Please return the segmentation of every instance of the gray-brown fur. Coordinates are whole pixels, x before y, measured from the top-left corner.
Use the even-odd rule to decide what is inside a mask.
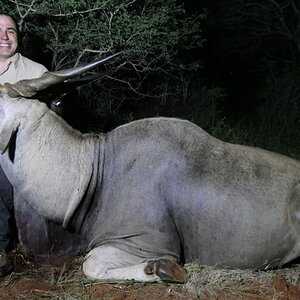
[[[214,138],[192,123],[178,119],[158,118],[140,120],[119,127],[105,135],[82,134],[73,129],[41,103],[22,99],[12,99],[3,94],[0,101],[1,123],[1,150],[6,150],[1,158],[1,164],[14,187],[17,199],[26,199],[29,205],[46,218],[67,226],[83,197],[91,180],[93,172],[97,172],[97,185],[91,201],[91,208],[83,222],[81,232],[91,247],[108,244],[148,259],[162,256],[183,257],[187,261],[198,260],[201,264],[222,265],[245,268],[260,268],[279,265],[288,261],[299,255],[299,230],[300,196],[299,192],[300,162],[284,156],[258,149],[225,143]],[[11,136],[17,130],[12,162],[3,137]],[[98,154],[103,151],[101,161]]]
[[[300,255],[300,162],[285,156],[255,148],[225,143],[211,136],[196,125],[184,120],[172,118],[153,118],[140,120],[121,126],[106,134],[83,134],[73,129],[64,121],[39,101],[12,97],[11,91],[20,86],[30,93],[30,84],[36,87],[34,81],[2,86],[0,101],[0,163],[14,187],[16,216],[21,242],[26,249],[35,253],[44,252],[59,240],[63,240],[59,253],[79,249],[93,249],[88,255],[83,268],[87,276],[100,279],[118,279],[155,280],[167,278],[184,278],[182,270],[174,261],[188,262],[196,261],[202,264],[243,268],[262,269],[280,266]],[[61,229],[57,224],[61,224],[66,229]],[[71,229],[77,233],[66,233]]]

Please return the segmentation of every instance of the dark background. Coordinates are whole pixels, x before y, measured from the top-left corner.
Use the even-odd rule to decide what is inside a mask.
[[[170,68],[164,73],[158,68],[149,73],[145,69],[137,75],[134,70],[126,67],[114,74],[116,81],[103,77],[99,82],[83,87],[64,99],[63,116],[71,125],[83,131],[108,131],[121,124],[140,118],[156,116],[168,116],[188,119],[202,127],[213,135],[225,141],[256,146],[300,158],[300,147],[299,131],[300,127],[300,2],[295,0],[228,0],[200,1],[185,0],[176,2],[184,5],[187,17],[205,15],[205,18],[199,19],[199,34],[204,41],[198,47],[195,42],[196,31],[191,27],[191,33],[172,47],[177,48],[170,60],[170,65],[184,65],[182,69]],[[75,19],[87,21],[87,14],[79,13],[65,19],[55,16],[58,7],[66,7],[62,13],[75,10],[84,11],[86,7],[73,7],[70,1],[57,0],[57,5],[36,3],[32,10],[27,14],[23,24],[24,42],[24,54],[44,64],[51,70],[72,66],[80,54],[76,49],[80,49],[82,43],[86,42],[93,27],[87,26],[80,39],[69,41],[68,36],[77,31],[73,28],[64,31]],[[156,52],[151,53],[151,46],[144,52],[133,44],[116,43],[115,48],[106,54],[121,50],[125,51],[124,61],[139,60],[141,65],[159,54],[159,44]],[[115,27],[114,35],[126,32],[133,22],[134,15],[130,16],[127,25],[121,23]],[[137,1],[130,9],[137,12],[148,1]],[[100,14],[90,16],[92,21],[105,24]],[[154,30],[163,32],[168,23],[158,23]],[[2,2],[9,12],[16,8],[12,2]],[[101,27],[93,38],[103,41]],[[58,39],[56,45],[51,34],[57,27]],[[97,71],[103,72],[117,67],[113,64]],[[188,65],[199,62],[199,68],[188,69]],[[149,1],[160,10],[161,1]],[[86,56],[86,61],[94,60],[95,55]],[[140,87],[135,91],[128,87],[128,82],[134,87]],[[28,6],[23,5],[23,17]],[[145,42],[151,32],[146,31]],[[64,48],[64,52],[55,51]],[[62,60],[64,54],[67,58]]]

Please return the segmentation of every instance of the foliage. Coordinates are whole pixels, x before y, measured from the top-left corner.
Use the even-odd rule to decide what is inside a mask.
[[[35,37],[34,47],[23,47],[31,58],[39,60],[52,69],[66,68],[93,60],[121,50],[124,54],[121,60],[107,64],[96,72],[104,72],[103,78],[99,81],[81,89],[78,112],[69,111],[73,119],[83,119],[82,108],[91,115],[85,121],[94,130],[107,130],[117,125],[137,118],[162,115],[175,116],[190,119],[221,139],[238,143],[254,145],[299,157],[299,90],[298,86],[300,65],[300,9],[298,0],[223,0],[197,2],[186,0],[112,0],[55,0],[44,1],[38,0],[0,0],[2,11],[12,13],[19,18],[24,33],[31,38],[30,46]],[[190,1],[192,8],[199,8],[189,13],[185,8]],[[39,56],[38,48],[43,55]]]
[[[186,14],[183,5],[179,4],[174,0],[128,0],[124,1],[92,0],[52,0],[48,1],[32,0],[21,0],[19,1],[0,1],[3,10],[13,12],[20,20],[20,24],[24,32],[37,35],[47,42],[43,51],[51,54],[52,58],[51,69],[60,69],[83,63],[119,51],[124,51],[126,59],[121,69],[128,71],[134,79],[125,83],[138,89],[144,79],[150,74],[154,72],[174,77],[175,72],[194,70],[200,67],[198,61],[184,62],[179,57],[180,53],[202,45],[203,40],[200,27],[201,21],[205,16],[204,14],[191,16]]]
[[[223,33],[222,38],[227,41],[221,46],[226,55],[240,59],[246,56],[252,56],[257,54],[270,55],[288,60],[292,57],[295,59],[300,59],[300,6],[298,0],[229,0],[225,2],[221,1],[216,4],[216,8],[212,8],[210,21],[212,26]]]
[[[224,96],[225,98],[224,90],[218,87],[212,87],[210,88],[204,85],[200,82],[195,82],[193,88],[191,88],[191,93],[187,102],[188,110],[184,112],[186,117],[193,122],[197,124],[212,134],[216,136],[219,134],[218,129],[220,124],[220,120],[222,120],[222,115],[218,107],[218,103]]]
[[[174,0],[96,0],[51,0],[47,1],[35,0],[16,0],[8,1],[0,0],[2,11],[11,13],[19,19],[19,23],[25,36],[30,38],[29,42],[24,42],[24,54],[42,63],[52,70],[60,69],[74,66],[98,59],[123,50],[122,58],[113,62],[109,62],[95,72],[103,72],[103,79],[83,90],[79,102],[88,110],[92,110],[101,117],[108,114],[115,114],[123,104],[133,100],[139,101],[143,98],[153,99],[180,98],[183,94],[182,86],[188,76],[201,67],[201,62],[189,54],[202,47],[204,41],[201,30],[202,22],[206,17],[205,13],[195,14],[188,14],[185,10],[183,2]],[[82,117],[71,113],[75,119]]]
[[[228,141],[257,146],[296,157],[300,158],[300,149],[299,128],[300,124],[299,101],[300,46],[300,10],[299,1],[295,0],[231,0],[225,1],[218,0],[213,2],[209,1],[203,2],[207,5],[208,17],[207,27],[209,34],[208,39],[210,58],[210,64],[213,69],[212,82],[220,81],[227,97],[223,98],[223,108],[225,115],[221,118],[212,132],[216,132],[220,138],[224,137]]]
[[[259,95],[262,103],[258,110],[258,116],[261,123],[265,126],[259,129],[265,133],[265,142],[267,148],[276,150],[276,151],[294,156],[300,158],[300,141],[299,137],[300,127],[300,89],[299,85],[300,75],[300,70],[297,65],[293,66],[281,62],[276,60],[269,60],[265,63],[269,71],[268,76],[264,76],[264,88]]]

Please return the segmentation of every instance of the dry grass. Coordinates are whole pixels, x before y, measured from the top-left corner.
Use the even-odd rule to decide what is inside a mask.
[[[200,266],[196,264],[187,264],[186,268],[188,272],[187,283],[182,285],[174,284],[151,284],[139,283],[132,281],[121,282],[115,281],[96,281],[88,280],[84,275],[81,269],[83,259],[80,257],[57,266],[45,261],[41,263],[30,259],[24,259],[18,262],[19,266],[13,273],[0,283],[0,299],[45,299],[65,300],[108,299],[114,299],[115,295],[119,295],[117,299],[123,299],[127,297],[134,299],[144,299],[147,293],[147,299],[164,299],[162,298],[154,298],[160,295],[172,296],[172,299],[220,299],[220,293],[229,293],[230,297],[228,299],[233,295],[239,299],[245,299],[249,296],[252,299],[267,299],[264,295],[271,295],[271,299],[287,299],[282,297],[282,292],[277,290],[271,282],[276,278],[280,278],[292,285],[300,286],[300,265],[295,265],[287,268],[269,271],[238,270],[204,266]],[[6,295],[12,295],[12,298],[7,298]]]
[[[276,278],[281,278],[293,285],[300,286],[300,265],[294,265],[290,267],[275,270],[261,271],[247,270],[220,268],[208,266],[200,266],[196,264],[187,264],[186,268],[188,272],[188,280],[185,287],[188,291],[200,293],[204,292],[213,293],[221,290],[239,294],[248,293],[253,294],[253,291],[259,286],[264,293],[272,293],[273,289],[271,282]]]

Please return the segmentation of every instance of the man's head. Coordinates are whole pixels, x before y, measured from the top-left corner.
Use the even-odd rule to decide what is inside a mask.
[[[14,19],[10,16],[6,14],[0,14],[0,60],[5,60],[9,58],[15,54],[17,50],[18,46],[18,42],[19,34],[17,25]]]

